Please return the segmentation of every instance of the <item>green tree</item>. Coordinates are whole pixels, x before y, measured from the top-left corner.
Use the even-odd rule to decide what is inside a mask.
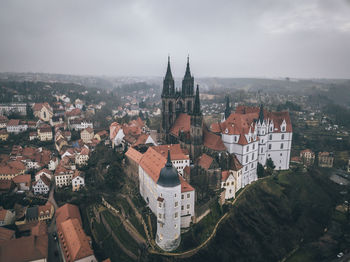
[[[257,172],[258,178],[261,178],[265,176],[265,171],[263,165],[262,165],[259,163],[258,162],[257,168]]]

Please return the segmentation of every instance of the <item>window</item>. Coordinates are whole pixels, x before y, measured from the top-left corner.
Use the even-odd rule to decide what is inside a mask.
[[[237,142],[237,136],[234,137],[234,142]]]
[[[178,212],[175,212],[175,215],[174,215],[176,219],[178,216]]]
[[[247,171],[248,167],[247,165],[245,168],[245,171]]]
[[[283,149],[283,143],[281,143],[280,148],[281,149]]]
[[[184,210],[184,206],[182,204],[181,209],[182,210]]]
[[[187,209],[190,209],[190,204],[187,204]]]
[[[158,215],[159,219],[163,218],[162,217],[161,214]]]
[[[247,146],[246,151],[247,153],[249,150],[249,146]]]
[[[252,160],[254,160],[254,152],[252,155]]]
[[[176,225],[175,223],[174,228],[177,228],[177,224]]]
[[[253,142],[253,151],[255,148],[255,144]]]
[[[182,194],[181,198],[184,199],[184,194]]]
[[[177,195],[175,193],[174,197],[176,198]]]
[[[272,140],[272,134],[270,134],[269,139]],[[272,130],[271,129],[271,131],[272,131]]]
[[[246,163],[249,161],[248,156],[247,154],[246,159]]]
[[[269,150],[271,150],[272,146],[273,145],[269,144]]]
[[[178,201],[175,202],[175,207],[179,206],[178,205]]]
[[[261,148],[261,153],[263,153],[263,148]]]
[[[159,203],[159,207],[161,208],[162,207],[162,203],[160,201]]]
[[[231,185],[234,185],[234,182],[232,180]]]
[[[187,196],[187,198],[190,198],[190,193],[188,193]]]
[[[281,137],[282,140],[284,140],[284,134],[282,134]]]

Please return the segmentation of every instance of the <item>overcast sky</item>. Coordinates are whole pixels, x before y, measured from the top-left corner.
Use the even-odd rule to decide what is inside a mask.
[[[68,0],[0,0],[0,72],[38,72],[122,76],[164,76],[168,53],[170,53],[174,76],[184,75],[187,54],[190,54],[191,66],[194,76],[239,77],[255,77],[350,78],[350,0],[224,0],[220,1],[194,0],[139,0],[112,1]]]

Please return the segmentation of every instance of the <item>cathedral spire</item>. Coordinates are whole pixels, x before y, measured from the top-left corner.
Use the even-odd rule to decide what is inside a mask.
[[[201,114],[200,105],[199,90],[199,85],[197,85],[195,99],[193,113],[193,115],[199,115]]]
[[[171,70],[170,61],[170,56],[168,56],[168,60],[167,69],[165,77],[163,81],[163,86],[162,97],[165,96],[171,96],[175,94],[175,86],[174,81]]]
[[[227,94],[226,99],[226,103],[225,114],[224,112],[225,116],[225,119],[229,119],[227,118],[229,117],[231,113],[231,109],[230,104],[229,97]]]
[[[264,111],[263,106],[261,103],[259,113],[259,117],[258,121],[261,123],[263,123],[264,117]]]
[[[170,149],[168,149],[168,153],[166,167],[171,167],[172,165],[170,153]]]
[[[187,63],[186,70],[184,78],[191,78],[190,66],[189,61],[189,54],[187,57]]]
[[[183,97],[188,96],[193,96],[194,94],[194,80],[193,76],[191,76],[190,66],[189,61],[189,56],[188,54],[187,61],[186,69],[185,74],[182,83],[182,95]]]

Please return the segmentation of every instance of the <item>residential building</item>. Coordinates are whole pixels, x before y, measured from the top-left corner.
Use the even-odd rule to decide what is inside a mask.
[[[39,171],[35,174],[35,181],[38,181],[42,175],[44,175],[50,180],[54,179],[53,178],[53,175],[51,171],[45,168]]]
[[[7,115],[14,114],[12,113],[23,115],[21,116],[26,116],[27,112],[27,104],[23,103],[4,103],[0,104],[0,115]]]
[[[0,115],[0,129],[5,128],[6,128],[8,121],[9,121],[7,117],[2,115]]]
[[[319,152],[318,155],[318,166],[321,167],[325,167],[332,168],[333,166],[334,158],[333,153],[327,152]]]
[[[51,106],[46,102],[42,103],[35,103],[33,107],[33,110],[34,116],[38,118],[43,121],[48,122],[50,121],[53,115],[53,110]]]
[[[315,153],[311,150],[309,149],[305,149],[300,152],[300,157],[305,166],[310,166],[314,164],[315,157]]]
[[[18,190],[21,191],[29,191],[31,188],[31,176],[30,174],[27,174],[23,175],[14,176],[13,181],[17,187]]]
[[[7,124],[6,129],[8,133],[11,133],[18,134],[22,132],[24,132],[28,129],[28,125],[24,121],[17,119],[11,119]]]
[[[51,141],[53,138],[52,128],[48,125],[44,125],[38,128],[38,137],[40,141]]]
[[[69,170],[62,167],[58,167],[55,171],[55,175],[54,173],[55,178],[55,182],[56,186],[62,188],[60,187],[67,186],[71,185],[71,183],[73,176],[74,172],[73,170]]]
[[[34,194],[45,194],[45,195],[49,193],[50,189],[50,179],[44,174],[42,174],[39,179],[34,182],[32,188],[33,186],[33,190]]]
[[[84,176],[80,171],[76,170],[73,175],[72,182],[72,191],[78,191],[83,187],[85,186],[85,180]]]
[[[92,142],[91,141],[94,137],[94,130],[90,127],[88,127],[84,129],[80,132],[81,139],[83,140],[84,143]]]
[[[79,165],[80,166],[86,165],[88,163],[90,150],[88,149],[90,148],[84,147],[83,147],[80,152],[75,154],[75,164]]]
[[[25,219],[26,223],[34,221],[44,221],[52,219],[54,213],[54,209],[53,205],[49,202],[48,202],[44,205],[31,207],[27,208],[25,216]]]

